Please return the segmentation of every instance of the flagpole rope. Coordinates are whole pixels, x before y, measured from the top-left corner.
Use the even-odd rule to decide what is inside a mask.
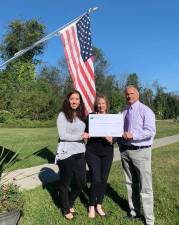
[[[16,59],[24,54],[28,51],[32,49],[38,45],[46,41],[55,36],[59,33],[59,31],[63,29],[72,23],[78,20],[83,17],[86,13],[86,12],[81,15],[77,17],[71,21],[54,31],[49,34],[38,41],[36,42],[32,45],[22,50],[21,50],[14,54],[14,56],[9,59],[2,64],[1,63],[0,68],[4,66],[10,62]],[[91,8],[87,11],[88,13],[92,13],[96,11],[98,8],[99,7],[95,7]]]

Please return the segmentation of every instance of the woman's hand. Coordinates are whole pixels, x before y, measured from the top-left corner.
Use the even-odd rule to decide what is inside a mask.
[[[113,138],[108,136],[104,138],[111,144],[113,143]]]
[[[85,132],[84,132],[81,137],[83,138],[81,139],[87,140],[89,138],[89,134]]]

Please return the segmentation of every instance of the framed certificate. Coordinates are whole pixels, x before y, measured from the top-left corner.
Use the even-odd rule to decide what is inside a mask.
[[[123,116],[124,115],[120,113],[118,114],[89,114],[89,136],[92,137],[108,137],[106,136],[115,137],[121,137],[123,133],[124,120]]]

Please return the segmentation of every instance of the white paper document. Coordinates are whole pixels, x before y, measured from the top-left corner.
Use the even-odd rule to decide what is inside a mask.
[[[119,114],[89,114],[89,136],[92,137],[104,137],[108,136],[115,137],[121,137],[123,133],[123,129],[124,121],[123,116],[120,112]]]

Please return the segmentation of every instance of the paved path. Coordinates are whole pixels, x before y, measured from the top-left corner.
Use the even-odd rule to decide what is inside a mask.
[[[174,142],[179,142],[179,134],[177,135],[175,135],[161,138],[157,139],[154,140],[154,145],[153,143],[152,149],[154,149],[165,146],[171,144],[176,143]],[[120,153],[117,147],[114,152],[114,160],[112,161],[116,161],[120,159]]]
[[[42,165],[24,169],[20,169],[12,172],[3,178],[6,182],[10,182],[12,181],[18,185],[19,185],[21,189],[32,189],[40,185],[55,181],[59,179],[58,171],[58,167],[56,165],[52,164],[44,164]],[[173,135],[175,136],[163,137],[165,138],[156,139],[154,142],[153,149],[177,142],[179,142],[179,135]],[[118,148],[115,148],[114,155],[114,161],[120,160],[120,154]]]

